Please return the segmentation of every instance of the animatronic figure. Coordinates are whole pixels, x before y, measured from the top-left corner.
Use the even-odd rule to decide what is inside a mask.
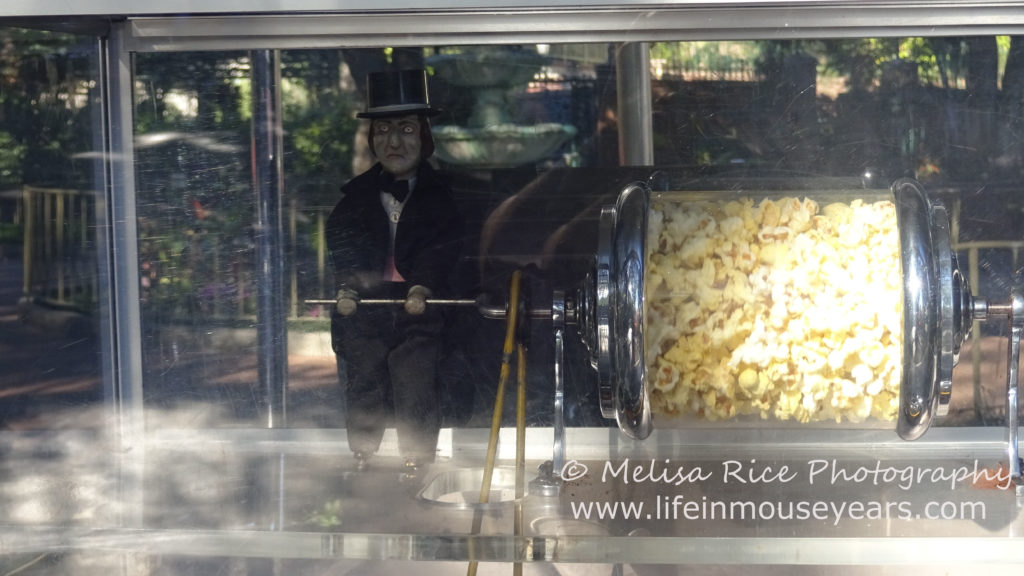
[[[337,305],[332,317],[332,343],[340,364],[347,370],[347,428],[349,445],[356,457],[359,468],[365,468],[367,459],[378,450],[388,418],[393,416],[398,435],[399,448],[409,468],[434,460],[440,425],[439,389],[437,371],[444,311],[426,304],[426,298],[443,295],[461,249],[464,225],[447,186],[426,160],[435,151],[428,118],[439,112],[429,105],[424,70],[395,71],[368,75],[367,108],[357,117],[370,119],[369,147],[379,162],[341,187],[342,197],[327,220],[326,235],[333,265],[337,290]],[[404,299],[404,306],[359,306],[360,298]]]

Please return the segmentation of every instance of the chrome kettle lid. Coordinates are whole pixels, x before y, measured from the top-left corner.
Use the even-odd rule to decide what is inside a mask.
[[[927,430],[933,417],[946,415],[951,397],[953,369],[962,343],[970,329],[971,299],[969,287],[958,268],[951,244],[950,217],[945,207],[939,202],[931,200],[919,182],[911,179],[900,179],[892,185],[897,212],[897,221],[899,230],[903,286],[903,371],[901,381],[897,432],[903,439],[912,440],[918,438]]]
[[[644,348],[644,284],[647,226],[650,191],[645,184],[638,183],[627,186],[619,196],[615,205],[604,209],[601,215],[595,277],[594,317],[593,322],[596,335],[592,340],[595,364],[598,374],[602,415],[616,419],[621,430],[632,438],[645,439],[652,430],[650,398],[646,386],[646,372]]]

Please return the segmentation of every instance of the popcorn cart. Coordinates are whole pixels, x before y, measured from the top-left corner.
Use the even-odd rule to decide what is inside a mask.
[[[231,2],[179,0],[143,8],[121,0],[59,3],[15,0],[0,7],[0,149],[0,224],[17,233],[0,245],[4,282],[0,318],[3,471],[0,574],[227,574],[860,574],[905,569],[938,574],[1009,570],[1024,562],[1018,387],[1024,209],[1019,183],[1024,172],[1024,2],[801,2],[426,2]],[[378,71],[424,70],[431,103],[425,159],[450,191],[466,227],[446,290],[426,291],[425,308],[443,320],[435,375],[440,431],[432,460],[408,462],[394,411],[375,414],[386,430],[375,454],[352,449],[354,368],[331,344],[341,296],[331,266],[329,218],[345,183],[377,165],[365,79]],[[403,325],[406,299],[345,293],[355,312]],[[390,410],[406,391],[395,376],[380,400]]]

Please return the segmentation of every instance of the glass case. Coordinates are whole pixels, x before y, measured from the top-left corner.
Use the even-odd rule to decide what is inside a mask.
[[[0,7],[0,423],[0,574],[242,574],[860,574],[910,569],[945,574],[1010,569],[1024,561],[1018,391],[1022,297],[1024,44],[1018,3],[688,2],[644,4],[515,2],[499,9],[472,2],[334,6],[302,1],[287,11],[258,0],[243,11],[224,1],[143,9],[113,0],[69,7],[43,2]]]

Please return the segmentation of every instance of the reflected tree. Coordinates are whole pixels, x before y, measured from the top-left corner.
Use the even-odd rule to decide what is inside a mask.
[[[0,28],[0,188],[14,188],[25,184],[56,187],[91,187],[91,162],[77,159],[75,155],[92,149],[91,107],[95,97],[91,76],[95,47],[82,38],[66,34],[15,28]]]

